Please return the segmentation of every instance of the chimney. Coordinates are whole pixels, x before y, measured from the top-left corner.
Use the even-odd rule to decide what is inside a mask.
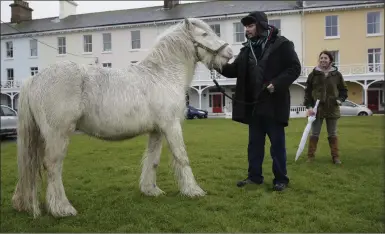
[[[180,1],[178,0],[164,0],[164,7],[162,8],[167,9],[171,9],[178,5],[179,3],[180,5]]]
[[[14,0],[14,3],[13,3],[9,5],[11,8],[11,23],[19,23],[23,21],[27,21],[32,20],[32,11],[34,10],[29,7],[29,3],[22,0]]]
[[[300,8],[306,8],[307,7],[306,2],[306,1],[301,0],[297,0],[296,3],[297,7]]]
[[[76,3],[72,0],[59,0],[60,7],[59,10],[59,19],[62,19],[67,17],[71,15],[75,15],[76,13],[76,9],[78,5],[77,3]]]

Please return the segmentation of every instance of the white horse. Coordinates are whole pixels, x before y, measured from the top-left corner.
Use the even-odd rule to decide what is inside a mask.
[[[232,49],[214,33],[206,23],[198,19],[190,18],[172,27],[156,40],[155,45],[144,60],[136,65],[121,69],[107,68],[81,65],[71,62],[62,62],[54,64],[24,82],[20,92],[18,132],[18,181],[12,200],[15,210],[32,212],[34,217],[40,216],[37,184],[42,167],[47,171],[47,184],[46,201],[47,209],[54,217],[63,217],[78,214],[67,198],[62,180],[63,161],[66,155],[71,133],[77,128],[89,135],[106,140],[124,140],[148,133],[149,137],[147,148],[142,160],[142,171],[139,184],[141,192],[150,196],[157,196],[164,193],[156,184],[156,169],[159,164],[163,135],[167,141],[173,156],[173,166],[181,194],[191,197],[206,195],[195,180],[184,145],[181,126],[181,122],[184,118],[185,102],[185,94],[190,85],[198,60],[210,69],[215,66],[219,69],[233,57]]]

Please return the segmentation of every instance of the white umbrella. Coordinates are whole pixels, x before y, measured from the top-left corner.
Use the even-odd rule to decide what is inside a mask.
[[[295,161],[297,161],[297,160],[303,151],[304,148],[310,131],[311,129],[312,123],[315,121],[316,117],[317,109],[319,102],[319,100],[317,100],[314,109],[313,107],[314,114],[308,117],[308,122],[303,133],[299,146],[299,147],[296,154]]]

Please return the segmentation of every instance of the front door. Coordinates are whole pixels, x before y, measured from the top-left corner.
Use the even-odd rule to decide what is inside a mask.
[[[213,113],[222,113],[222,94],[214,94],[212,95],[213,101]]]
[[[368,108],[372,110],[373,111],[378,111],[379,109],[379,90],[368,90]]]

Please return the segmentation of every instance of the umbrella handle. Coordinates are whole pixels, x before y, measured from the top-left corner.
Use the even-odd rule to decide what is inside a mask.
[[[317,109],[320,101],[321,100],[317,99],[315,105],[313,109],[314,114],[318,113],[317,112]]]

